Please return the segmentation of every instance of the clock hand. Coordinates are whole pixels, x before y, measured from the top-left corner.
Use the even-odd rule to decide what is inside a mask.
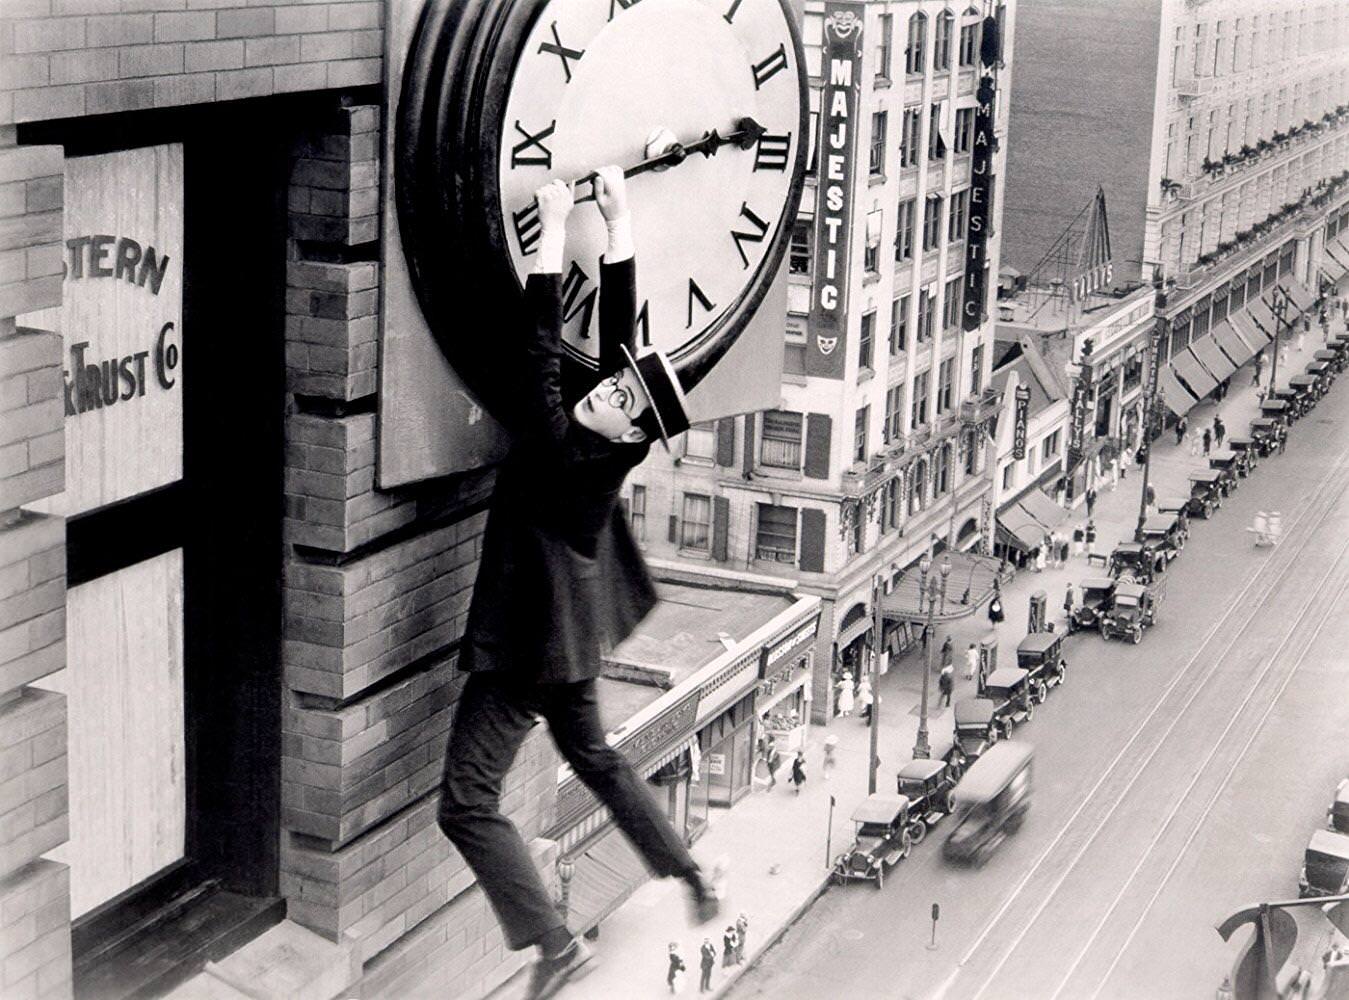
[[[681,163],[692,153],[700,153],[709,159],[724,145],[734,145],[743,150],[751,149],[767,130],[752,118],[746,117],[738,120],[733,131],[724,136],[714,130],[704,133],[702,137],[689,143],[675,143],[659,154],[639,162],[624,170],[625,178],[662,168],[676,166]],[[597,175],[593,172],[576,180],[577,185],[593,181]],[[576,198],[574,203],[579,204],[594,200],[593,188],[590,194]]]

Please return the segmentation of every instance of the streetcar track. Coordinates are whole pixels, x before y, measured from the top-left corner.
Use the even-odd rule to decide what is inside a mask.
[[[1284,558],[1281,566],[1271,574],[1272,560],[1259,569],[1235,596],[1186,664],[1168,685],[1133,734],[1120,749],[1050,843],[1015,886],[963,956],[950,976],[933,995],[942,998],[972,957],[981,952],[985,941],[1066,837],[1077,820],[1131,750],[1142,748],[1146,728],[1168,705],[1170,697],[1183,680],[1194,682],[1194,688],[1141,762],[1133,765],[1126,785],[1061,872],[1029,919],[1022,922],[1021,930],[973,996],[983,995],[1092,843],[1119,806],[1124,794],[1136,784],[1142,773],[1223,662],[1223,657],[1233,648],[1244,629],[1244,624],[1206,670],[1194,675],[1191,671],[1215,638],[1253,591],[1258,595],[1253,603],[1258,608],[1297,566],[1298,559],[1311,543],[1315,531],[1329,516],[1349,485],[1349,470],[1344,463],[1349,449],[1345,449],[1311,494],[1312,500],[1297,514],[1287,535],[1308,526],[1291,555],[1287,542],[1275,549],[1275,556]]]
[[[1215,740],[1213,746],[1171,809],[1083,946],[1050,1000],[1057,1000],[1087,956],[1134,883],[1139,873],[1152,858],[1154,851],[1181,810],[1188,804],[1191,791],[1204,775],[1230,733],[1274,668],[1284,650],[1300,633],[1300,627],[1311,615],[1313,610],[1322,611],[1315,603],[1308,603],[1302,610],[1222,731]],[[1306,658],[1307,652],[1323,629],[1326,618],[1323,612],[1300,656],[1291,664],[1249,736],[1199,816],[1173,862],[1128,936],[1125,946],[1132,940],[1139,926],[1172,874],[1238,766],[1285,688]],[[1349,545],[1347,540],[1313,592],[1319,594],[1328,579],[1337,573],[1343,578],[1328,604],[1333,607],[1349,587],[1344,558]],[[1123,952],[1118,950],[1106,975],[1113,971]],[[1092,997],[1098,996],[1105,983],[1104,977]]]

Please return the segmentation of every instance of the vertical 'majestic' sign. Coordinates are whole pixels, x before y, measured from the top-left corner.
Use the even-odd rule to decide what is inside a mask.
[[[846,310],[852,212],[852,181],[857,137],[863,7],[862,3],[829,2],[825,7],[823,34],[823,73],[818,150],[818,173],[812,299],[809,321],[809,347],[806,358],[807,375],[842,380],[846,357],[847,314]]]
[[[987,297],[987,239],[992,217],[992,204],[994,188],[993,163],[995,148],[994,130],[996,86],[995,68],[1002,52],[997,19],[989,16],[983,23],[981,50],[982,74],[978,89],[972,150],[969,216],[965,266],[965,292],[963,304],[963,330],[976,330],[984,320]]]

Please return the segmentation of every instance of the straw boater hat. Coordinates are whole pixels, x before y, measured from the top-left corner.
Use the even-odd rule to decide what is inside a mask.
[[[686,431],[691,426],[686,409],[686,395],[678,376],[665,354],[659,350],[651,349],[637,356],[633,355],[626,345],[621,345],[625,357],[650,401],[653,414],[663,443],[668,447],[669,439]]]

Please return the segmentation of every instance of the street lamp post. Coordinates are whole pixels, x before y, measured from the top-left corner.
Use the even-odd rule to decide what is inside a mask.
[[[1157,314],[1149,341],[1149,370],[1144,405],[1141,433],[1144,458],[1140,493],[1139,512],[1135,536],[1136,540],[1141,540],[1147,515],[1147,502],[1150,483],[1150,466],[1153,424],[1156,418],[1158,373],[1161,362],[1160,353],[1160,344],[1163,332],[1168,327],[1168,321],[1161,313],[1166,308],[1167,298],[1164,288],[1158,287],[1155,297],[1155,308]]]
[[[924,633],[926,645],[921,698],[919,726],[913,751],[914,759],[929,759],[931,755],[928,728],[928,710],[930,677],[933,663],[933,648],[935,640],[935,618],[939,599],[944,607],[946,585],[951,569],[949,557],[944,557],[940,572],[940,584],[937,577],[928,578],[932,561],[925,555],[920,565],[919,609],[921,613],[923,593],[926,589],[928,607]]]
[[[1284,324],[1288,298],[1280,287],[1275,285],[1275,303],[1273,309],[1276,321],[1272,348],[1271,369],[1267,398],[1272,398],[1277,386],[1277,378],[1280,337]]]
[[[870,728],[868,794],[876,793],[877,777],[880,762],[878,752],[880,689],[880,670],[882,651],[883,620],[882,597],[884,593],[883,578],[878,574],[874,582],[873,597],[873,610],[874,616],[870,683],[872,696],[868,724]]]

